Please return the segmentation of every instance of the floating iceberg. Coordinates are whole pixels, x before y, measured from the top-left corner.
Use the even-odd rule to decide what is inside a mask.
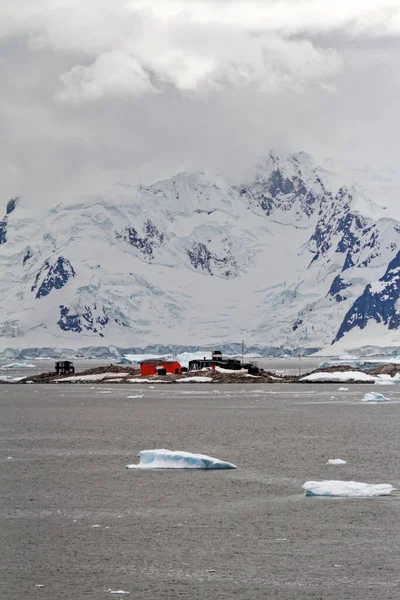
[[[327,464],[332,465],[340,465],[347,464],[346,461],[345,461],[341,459],[329,459],[327,463]]]
[[[389,484],[369,484],[351,481],[327,481],[307,481],[302,487],[305,491],[305,496],[350,497],[373,497],[390,495],[395,488]]]
[[[366,393],[362,399],[362,402],[370,402],[374,403],[383,402],[389,402],[392,400],[381,394],[373,392],[369,392],[371,393]]]
[[[181,451],[172,451],[164,449],[157,449],[153,450],[144,450],[139,453],[139,464],[126,465],[128,469],[237,469],[236,465],[202,454],[197,454]]]

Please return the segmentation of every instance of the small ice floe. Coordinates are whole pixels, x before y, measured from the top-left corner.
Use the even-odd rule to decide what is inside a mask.
[[[337,390],[340,391],[347,391],[350,389],[345,387],[341,387]]]
[[[378,403],[379,402],[390,402],[391,400],[392,399],[386,397],[382,394],[377,393],[373,392],[369,392],[371,393],[366,393],[362,399],[362,402]]]
[[[348,463],[344,460],[340,459],[329,459],[327,462],[327,464],[332,465],[341,465],[346,464]]]
[[[153,450],[144,450],[139,453],[139,464],[130,464],[125,468],[132,469],[237,469],[236,465],[202,454],[197,454],[181,451],[172,451],[164,449],[157,449]]]
[[[307,481],[302,487],[305,491],[306,496],[348,497],[366,497],[364,498],[390,495],[395,489],[391,484],[372,484],[350,481],[344,481],[326,480],[324,481]]]
[[[111,588],[107,590],[105,590],[106,592],[107,593],[115,595],[129,595],[130,593],[129,591],[119,590],[112,590]]]

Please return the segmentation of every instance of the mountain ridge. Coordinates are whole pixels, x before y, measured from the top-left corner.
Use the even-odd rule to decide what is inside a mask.
[[[271,152],[257,164],[251,176],[241,185],[231,186],[219,176],[186,172],[149,186],[117,184],[104,196],[95,196],[35,212],[18,199],[9,202],[0,225],[0,265],[6,292],[0,302],[1,348],[36,347],[40,337],[43,346],[77,348],[87,346],[145,347],[153,344],[191,346],[228,344],[243,339],[257,348],[320,349],[346,338],[349,328],[342,325],[369,285],[378,283],[399,251],[400,223],[383,213],[381,208],[331,171],[317,165],[310,155],[303,152],[282,157]],[[386,346],[388,322],[368,313],[366,322],[373,320],[383,326],[376,336],[377,345]],[[390,323],[397,323],[399,286],[391,286]]]

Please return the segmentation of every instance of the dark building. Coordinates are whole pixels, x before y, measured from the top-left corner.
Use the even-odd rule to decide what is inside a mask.
[[[205,357],[202,359],[195,359],[189,362],[189,370],[200,370],[204,368],[210,368],[216,366],[226,369],[231,370],[240,370],[242,366],[240,359],[224,357],[223,356],[221,351],[213,351],[212,354],[211,359]]]
[[[55,363],[55,368],[57,375],[66,374],[71,374],[75,373],[75,369],[72,362],[70,361],[59,361]]]

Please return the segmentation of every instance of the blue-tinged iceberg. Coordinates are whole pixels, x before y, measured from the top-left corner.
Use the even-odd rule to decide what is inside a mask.
[[[378,403],[379,402],[389,402],[392,400],[382,394],[373,392],[369,392],[371,393],[366,393],[362,399],[362,402]]]
[[[305,496],[349,497],[373,497],[390,495],[395,489],[391,484],[372,484],[350,481],[343,481],[327,480],[325,481],[307,481],[302,487],[305,491]]]
[[[127,469],[237,469],[236,465],[202,454],[197,454],[181,451],[172,451],[165,449],[157,449],[153,450],[144,450],[139,453],[139,464],[133,464],[127,465]]]

